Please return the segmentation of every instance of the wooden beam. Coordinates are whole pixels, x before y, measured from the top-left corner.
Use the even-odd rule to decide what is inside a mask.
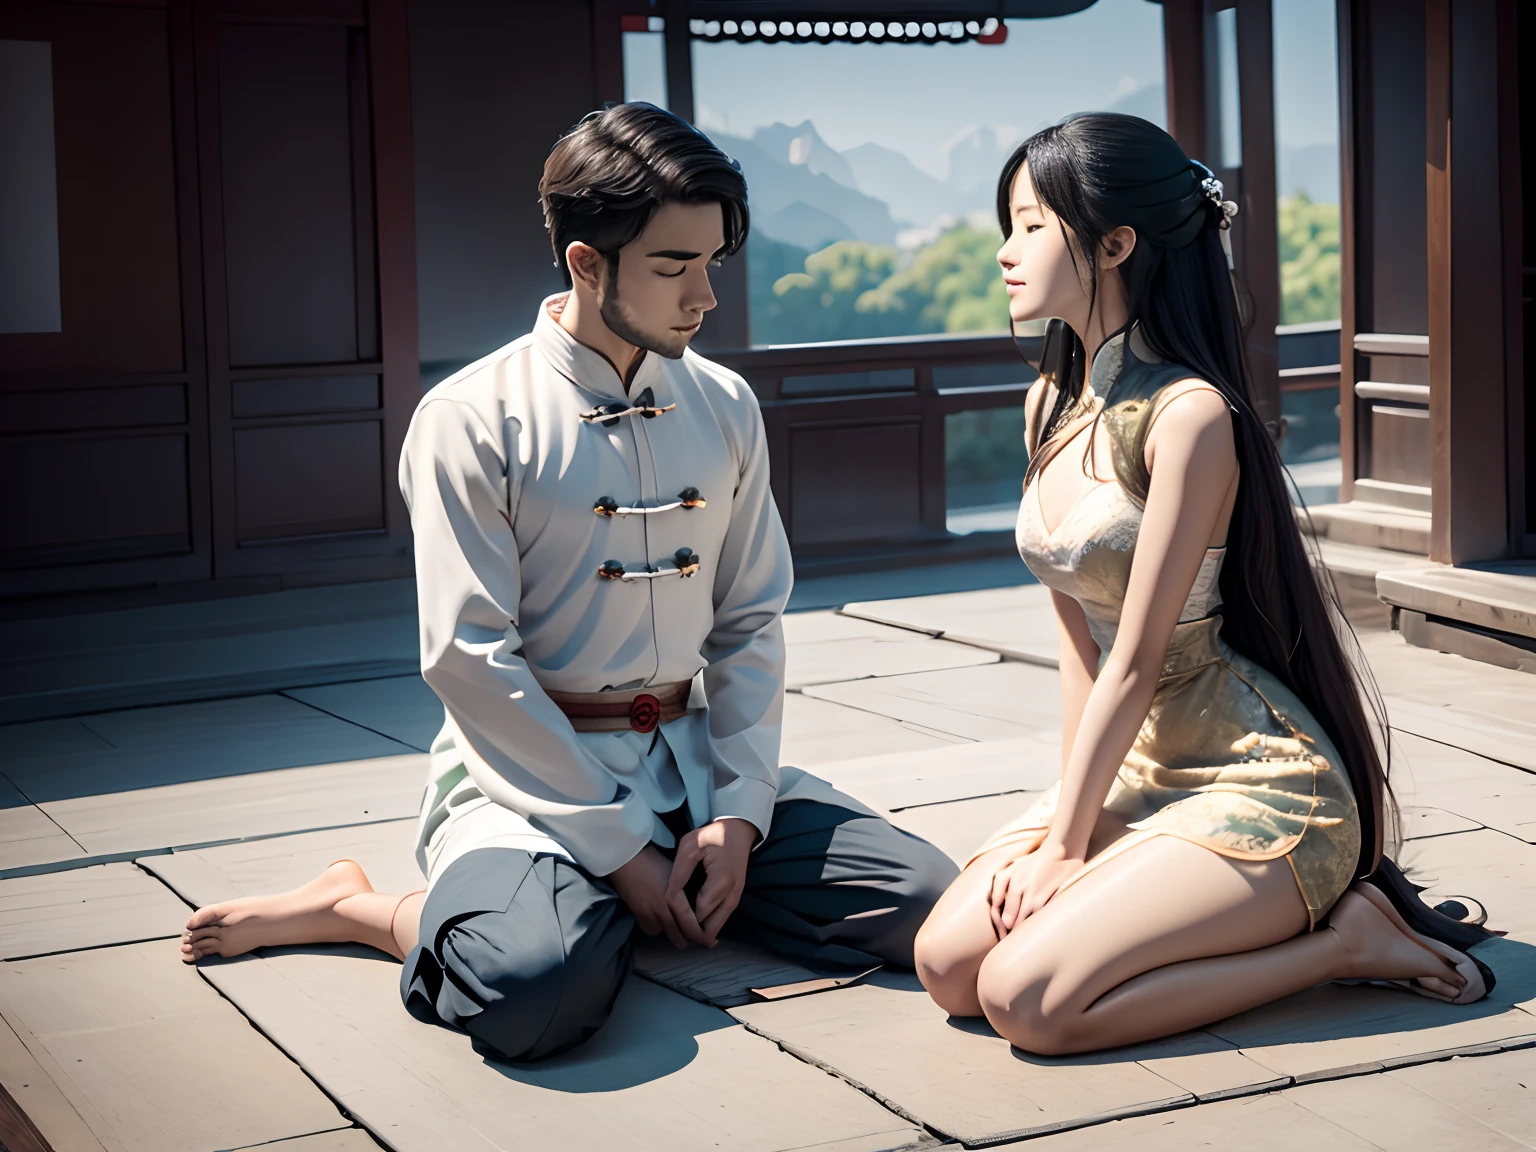
[[[1275,129],[1272,0],[1239,0],[1237,7],[1237,42],[1242,151],[1240,218],[1242,262],[1238,269],[1252,300],[1253,314],[1247,342],[1247,352],[1256,408],[1262,420],[1278,433],[1280,417],[1279,371],[1276,329],[1280,319],[1280,302]]]
[[[1207,99],[1206,90],[1205,0],[1162,0],[1165,55],[1165,83],[1168,131],[1190,157],[1204,160],[1206,156]]]
[[[394,478],[406,431],[421,394],[415,226],[415,181],[407,0],[370,0],[368,13],[371,48],[379,315],[383,390],[386,530],[398,549],[409,541],[409,514]]]
[[[1506,164],[1519,164],[1519,151],[1501,151],[1499,103],[1501,65],[1510,55],[1499,48],[1500,10],[1509,0],[1426,0],[1426,158],[1432,502],[1431,559],[1451,564],[1500,557],[1508,552],[1506,402],[1509,363],[1505,344],[1507,259],[1520,260],[1518,245],[1507,250],[1501,199],[1501,174]]]
[[[1358,126],[1360,104],[1357,93],[1362,80],[1356,61],[1356,24],[1361,13],[1357,0],[1336,0],[1339,101],[1340,191],[1340,276],[1341,302],[1339,403],[1341,468],[1340,503],[1352,501],[1357,470],[1355,384],[1360,363],[1353,344],[1359,325],[1357,304],[1358,266],[1356,251],[1358,233],[1356,217],[1357,186],[1361,156]]]
[[[610,103],[621,103],[624,99],[623,57],[620,0],[592,0],[591,6],[594,91],[593,96],[593,108],[601,108]]]
[[[667,106],[672,113],[691,123],[694,119],[694,99],[688,0],[663,0],[660,6],[665,25],[664,35]]]

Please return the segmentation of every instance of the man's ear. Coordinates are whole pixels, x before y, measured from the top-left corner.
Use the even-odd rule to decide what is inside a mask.
[[[566,261],[574,284],[581,284],[591,291],[596,292],[600,290],[606,258],[595,247],[580,241],[572,241],[566,248]]]
[[[1137,241],[1136,233],[1131,227],[1123,225],[1115,228],[1104,237],[1101,249],[1100,267],[1106,269],[1116,267],[1123,263],[1132,253]]]

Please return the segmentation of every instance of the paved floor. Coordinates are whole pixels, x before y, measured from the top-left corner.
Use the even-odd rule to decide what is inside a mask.
[[[1039,1059],[1014,1051],[980,1023],[946,1019],[907,973],[881,972],[851,982],[735,948],[695,955],[645,949],[611,1021],[588,1047],[554,1062],[524,1068],[481,1057],[462,1034],[417,1024],[398,1007],[395,962],[361,947],[279,949],[191,970],[177,962],[175,938],[191,904],[291,885],[342,855],[361,860],[380,890],[416,886],[411,819],[440,710],[417,677],[391,676],[8,725],[0,733],[0,1081],[55,1148],[206,1152],[262,1146],[281,1152],[592,1147],[879,1150],[1029,1143],[1044,1149],[1224,1147],[1350,1149],[1536,1149],[1536,679],[1407,646],[1390,633],[1362,638],[1394,723],[1394,776],[1407,836],[1401,856],[1433,893],[1474,893],[1510,935],[1478,948],[1500,977],[1490,1000],[1459,1010],[1391,989],[1327,986],[1166,1041],[1079,1059]],[[999,588],[989,575],[963,592],[798,612],[787,618],[791,665],[783,759],[815,770],[959,858],[1055,777],[1060,734],[1050,618],[1039,586]],[[769,999],[751,990],[825,977],[839,986],[800,997]]]

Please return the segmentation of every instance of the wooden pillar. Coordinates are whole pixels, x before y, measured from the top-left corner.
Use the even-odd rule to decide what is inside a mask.
[[[1163,0],[1163,23],[1165,54],[1165,82],[1168,130],[1189,156],[1204,159],[1206,154],[1207,96],[1206,19],[1205,0]]]
[[[665,24],[664,35],[667,106],[672,113],[691,123],[694,119],[694,101],[688,0],[662,0],[660,8]]]
[[[593,108],[601,108],[610,103],[621,103],[624,99],[623,54],[620,0],[591,0],[594,93]]]
[[[1251,297],[1253,313],[1247,344],[1247,355],[1258,415],[1278,434],[1280,417],[1279,369],[1276,330],[1280,316],[1273,48],[1273,0],[1237,0],[1238,73],[1242,156],[1240,213],[1237,224],[1240,255],[1237,269]]]
[[[1341,473],[1340,503],[1353,501],[1356,470],[1356,422],[1355,387],[1358,367],[1354,341],[1357,330],[1357,252],[1356,189],[1360,157],[1356,87],[1355,24],[1360,10],[1356,0],[1336,0],[1339,95],[1340,197],[1340,378],[1339,401]]]
[[[406,0],[370,0],[368,12],[373,59],[372,86],[379,307],[378,320],[381,342],[386,478],[384,486],[387,533],[402,543],[409,535],[409,513],[394,477],[406,432],[421,393],[415,223],[415,181],[409,47]]]
[[[1507,166],[1519,164],[1518,136],[1510,149],[1501,137],[1500,96],[1509,97],[1516,80],[1512,0],[1428,0],[1426,7],[1426,165],[1432,497],[1431,560],[1458,563],[1505,556],[1508,546],[1506,387],[1520,386],[1518,362],[1511,368],[1506,341],[1509,311],[1506,289],[1512,277],[1507,261],[1520,262],[1519,205],[1502,195]]]

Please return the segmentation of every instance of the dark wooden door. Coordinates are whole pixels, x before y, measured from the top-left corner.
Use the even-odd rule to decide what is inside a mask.
[[[6,168],[7,250],[0,296],[0,571],[0,597],[31,597],[91,589],[206,580],[212,574],[206,386],[195,167],[185,146],[192,136],[190,26],[186,11],[167,7],[37,3],[0,8],[0,69],[5,73],[0,105]]]
[[[419,393],[416,358],[408,91],[403,0],[278,3],[208,1],[196,9],[198,113],[207,281],[209,401],[215,571],[221,578],[281,573],[285,583],[410,573],[408,522],[395,477],[402,437]]]

